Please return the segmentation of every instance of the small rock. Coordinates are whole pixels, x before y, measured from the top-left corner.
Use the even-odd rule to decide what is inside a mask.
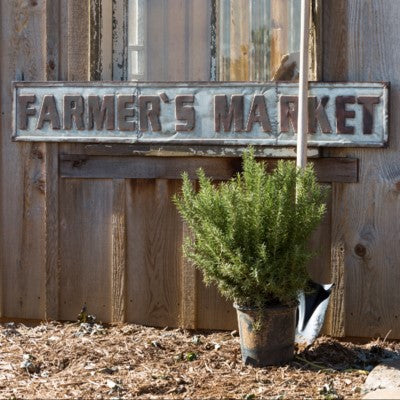
[[[386,400],[397,399],[400,399],[400,390],[398,389],[381,389],[379,390],[371,391],[364,396],[363,399]]]
[[[192,342],[197,345],[201,344],[201,337],[199,335],[195,335],[192,339]]]
[[[111,380],[107,380],[107,383],[106,381],[107,386],[111,389],[115,389],[118,385],[117,383]]]
[[[35,363],[35,357],[29,354],[23,354],[23,360],[20,365],[20,368],[25,370],[30,374],[39,373],[40,371],[40,367],[39,365]]]
[[[176,393],[181,394],[179,393],[184,393],[186,390],[185,386],[181,385],[179,385],[175,390]]]
[[[157,341],[153,341],[152,340],[151,345],[156,348],[164,349],[164,347],[160,344],[161,343]]]
[[[372,370],[365,381],[364,388],[367,391],[373,391],[377,389],[391,389],[400,390],[400,360],[391,360],[389,361],[385,361],[383,362]]]
[[[112,368],[107,367],[102,369],[98,372],[105,374],[113,374],[118,371],[118,368],[116,367],[110,367]]]
[[[110,392],[111,393],[115,391],[121,390],[123,389],[121,385],[117,382],[113,381],[109,379],[106,382],[107,386],[111,389]]]

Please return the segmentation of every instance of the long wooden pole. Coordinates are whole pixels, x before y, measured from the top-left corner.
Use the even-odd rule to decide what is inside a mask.
[[[310,0],[301,0],[301,25],[300,48],[300,62],[299,85],[298,119],[297,154],[297,166],[300,168],[305,168],[307,161],[307,145],[308,123],[308,71],[309,67],[308,58],[309,36],[309,22]]]

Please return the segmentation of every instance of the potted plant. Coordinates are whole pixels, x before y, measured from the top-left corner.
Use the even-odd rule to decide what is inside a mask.
[[[308,247],[308,239],[325,212],[326,189],[317,183],[312,165],[300,172],[292,161],[279,161],[275,170],[268,174],[265,163],[255,161],[254,152],[252,148],[244,153],[242,171],[230,180],[215,186],[200,168],[198,172],[199,190],[195,191],[187,173],[183,174],[182,192],[172,199],[193,234],[184,241],[184,254],[202,273],[206,284],[214,283],[222,295],[232,300],[237,311],[243,362],[257,366],[263,366],[283,363],[292,359],[294,354],[295,316],[298,294],[306,288],[308,280],[306,265],[312,255]]]

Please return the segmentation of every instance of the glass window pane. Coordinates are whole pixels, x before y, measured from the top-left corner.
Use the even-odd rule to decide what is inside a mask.
[[[276,75],[287,55],[290,62],[297,61],[299,48],[299,36],[300,0],[218,0],[217,13],[217,32],[218,36],[217,45],[218,79],[230,81],[264,81],[282,77]]]
[[[155,81],[192,81],[199,80],[206,81],[210,80],[210,68],[211,62],[210,58],[211,6],[212,0],[129,0],[128,28],[129,32],[129,51],[133,52],[139,50],[138,46],[143,46],[143,52],[136,56],[128,57],[129,63],[129,76],[133,79]],[[140,77],[137,71],[141,71]],[[143,64],[138,66],[137,62]]]
[[[213,79],[228,81],[265,81],[273,79],[291,80],[296,71],[299,47],[299,32],[300,0],[129,0],[128,25],[128,66],[130,79],[157,81],[207,81]],[[289,68],[281,68],[287,54]]]

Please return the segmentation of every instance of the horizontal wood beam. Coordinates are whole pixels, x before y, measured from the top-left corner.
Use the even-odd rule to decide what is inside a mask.
[[[221,146],[206,144],[208,145],[195,145],[185,146],[174,144],[166,144],[160,145],[139,143],[141,144],[121,144],[115,143],[105,144],[92,143],[84,145],[82,153],[86,155],[107,156],[144,156],[183,157],[191,156],[220,157],[237,157],[247,150],[247,146],[239,146],[227,145]],[[296,158],[296,147],[285,147],[281,146],[277,147],[252,146],[257,157],[274,158]],[[321,148],[309,147],[307,150],[307,158],[316,158],[320,156]]]
[[[182,172],[186,171],[191,179],[196,179],[196,170],[200,167],[204,169],[206,175],[218,180],[224,180],[228,179],[241,170],[241,158],[189,157],[143,157],[68,155],[60,155],[60,174],[62,178],[74,178],[147,179],[181,179]],[[353,183],[358,181],[358,160],[354,158],[320,158],[309,160],[314,164],[316,173],[319,181],[324,183],[335,182]],[[269,169],[273,169],[278,159],[262,158],[268,163]]]

